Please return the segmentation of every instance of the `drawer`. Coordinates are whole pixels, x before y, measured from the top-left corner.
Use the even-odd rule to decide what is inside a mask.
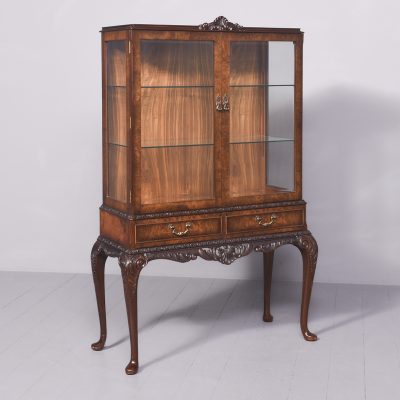
[[[222,216],[219,215],[214,217],[209,216],[201,218],[197,217],[177,218],[171,218],[141,221],[136,224],[135,231],[136,243],[139,244],[143,243],[160,242],[171,243],[191,241],[200,237],[204,237],[204,240],[215,238],[222,235]]]
[[[263,209],[251,211],[245,215],[227,215],[227,233],[241,233],[250,232],[258,234],[281,231],[287,231],[305,228],[305,220],[304,209],[284,210]]]

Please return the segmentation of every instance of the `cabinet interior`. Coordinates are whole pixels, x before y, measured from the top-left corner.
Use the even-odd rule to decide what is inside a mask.
[[[140,55],[132,60],[139,74],[131,79],[136,85],[129,87],[127,73],[129,66],[126,40],[106,41],[106,169],[107,173],[106,196],[124,204],[131,200],[133,187],[139,187],[139,200],[141,207],[179,203],[183,205],[198,201],[208,201],[220,204],[223,198],[230,202],[259,195],[266,201],[269,195],[295,191],[295,149],[294,114],[295,105],[294,64],[294,43],[263,40],[228,40],[222,51],[218,40],[192,40],[138,39],[135,51]],[[140,148],[132,151],[138,161],[139,174],[133,170],[131,188],[128,188],[128,132],[133,132],[130,116],[132,90],[138,91],[132,98],[137,104],[133,123],[139,125]],[[217,101],[228,103],[228,109],[216,110]],[[220,162],[215,162],[218,155]]]

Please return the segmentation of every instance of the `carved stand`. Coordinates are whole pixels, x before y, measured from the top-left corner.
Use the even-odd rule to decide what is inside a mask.
[[[270,299],[273,257],[275,249],[286,244],[291,244],[300,249],[303,261],[303,277],[300,322],[301,331],[306,341],[317,341],[317,336],[308,330],[308,313],[318,253],[317,243],[309,231],[302,231],[288,234],[252,237],[241,239],[213,241],[130,250],[100,236],[93,247],[91,255],[91,262],[100,322],[100,338],[97,342],[92,344],[92,349],[98,351],[103,350],[107,335],[105,301],[104,272],[107,257],[117,257],[120,265],[123,282],[130,334],[131,352],[130,360],[126,368],[126,373],[130,375],[137,373],[139,364],[138,359],[137,289],[139,276],[142,269],[148,262],[157,259],[166,259],[181,262],[187,262],[200,257],[206,260],[213,260],[228,265],[237,259],[247,255],[254,251],[263,253],[264,259],[264,307],[263,320],[270,323],[273,319],[270,310]]]

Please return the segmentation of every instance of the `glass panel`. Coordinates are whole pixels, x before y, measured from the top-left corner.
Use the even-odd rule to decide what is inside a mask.
[[[266,92],[267,88],[263,87],[230,87],[230,142],[236,142],[262,140],[266,134],[266,103],[267,99]]]
[[[264,195],[277,192],[294,190],[294,46],[292,42],[232,42],[230,58],[230,196],[235,197],[241,196]]]
[[[294,168],[293,164],[294,156],[294,145],[293,141],[280,141],[278,142],[272,142],[268,144],[267,149],[268,153],[267,154],[267,172],[266,181],[268,186],[276,190],[290,191],[294,191]]]
[[[113,143],[123,145],[127,145],[127,136],[126,113],[126,88],[122,87],[110,87],[107,91],[107,106],[108,128],[108,139],[109,143]]]
[[[108,177],[107,194],[109,197],[122,202],[127,202],[127,115],[126,111],[127,103],[126,72],[126,46],[125,41],[112,41],[107,42],[106,53],[106,76],[107,80],[106,93],[107,136],[108,152]]]
[[[142,70],[141,77],[142,87],[152,86],[205,86],[203,85],[213,86],[214,82],[213,61],[213,42],[205,41],[160,41],[142,40],[141,45]]]
[[[213,170],[213,145],[202,145],[198,146],[188,146],[166,147],[148,148],[142,149],[142,159],[141,163],[142,175],[142,204],[148,204],[174,202],[195,200],[212,198],[214,193]]]
[[[264,143],[238,143],[230,144],[230,195],[234,197],[254,195],[261,195],[265,194],[266,170],[266,149]]]
[[[269,42],[269,66],[268,81],[270,85],[294,85],[294,46],[293,42],[277,42]]]
[[[126,58],[125,41],[119,40],[121,41],[115,41],[107,42],[107,85],[112,86],[126,86]]]
[[[267,83],[268,46],[268,42],[232,42],[231,45],[230,80],[230,86],[239,85],[258,85]]]
[[[124,146],[109,144],[108,149],[109,153],[108,174],[108,196],[119,201],[126,202],[127,198],[127,186],[126,182],[127,178],[126,172],[127,154],[127,148]]]
[[[268,134],[274,137],[278,137],[290,139],[294,139],[294,86],[274,86],[268,88]]]
[[[142,204],[149,204],[186,201],[214,198],[214,102],[213,41],[160,41],[142,40],[141,45],[141,132]]]
[[[195,88],[148,88],[142,89],[142,107],[141,142],[143,147],[194,144],[213,144],[213,113],[211,108],[214,103],[214,89],[206,87],[204,88],[197,87]]]

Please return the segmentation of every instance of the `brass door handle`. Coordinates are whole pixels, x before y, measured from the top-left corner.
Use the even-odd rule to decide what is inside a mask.
[[[269,222],[263,222],[263,218],[259,216],[256,216],[255,218],[257,222],[260,226],[267,227],[272,225],[276,222],[277,218],[276,214],[272,214],[270,218]]]
[[[169,224],[168,227],[174,235],[179,236],[183,236],[189,233],[189,228],[192,226],[190,222],[188,222],[185,224],[185,228],[187,228],[183,231],[176,231],[176,227],[172,224]]]
[[[223,107],[221,99],[221,96],[218,95],[216,98],[216,110],[219,111],[223,111]]]
[[[230,109],[229,100],[227,94],[224,94],[223,99],[223,110],[225,111],[229,111]]]

